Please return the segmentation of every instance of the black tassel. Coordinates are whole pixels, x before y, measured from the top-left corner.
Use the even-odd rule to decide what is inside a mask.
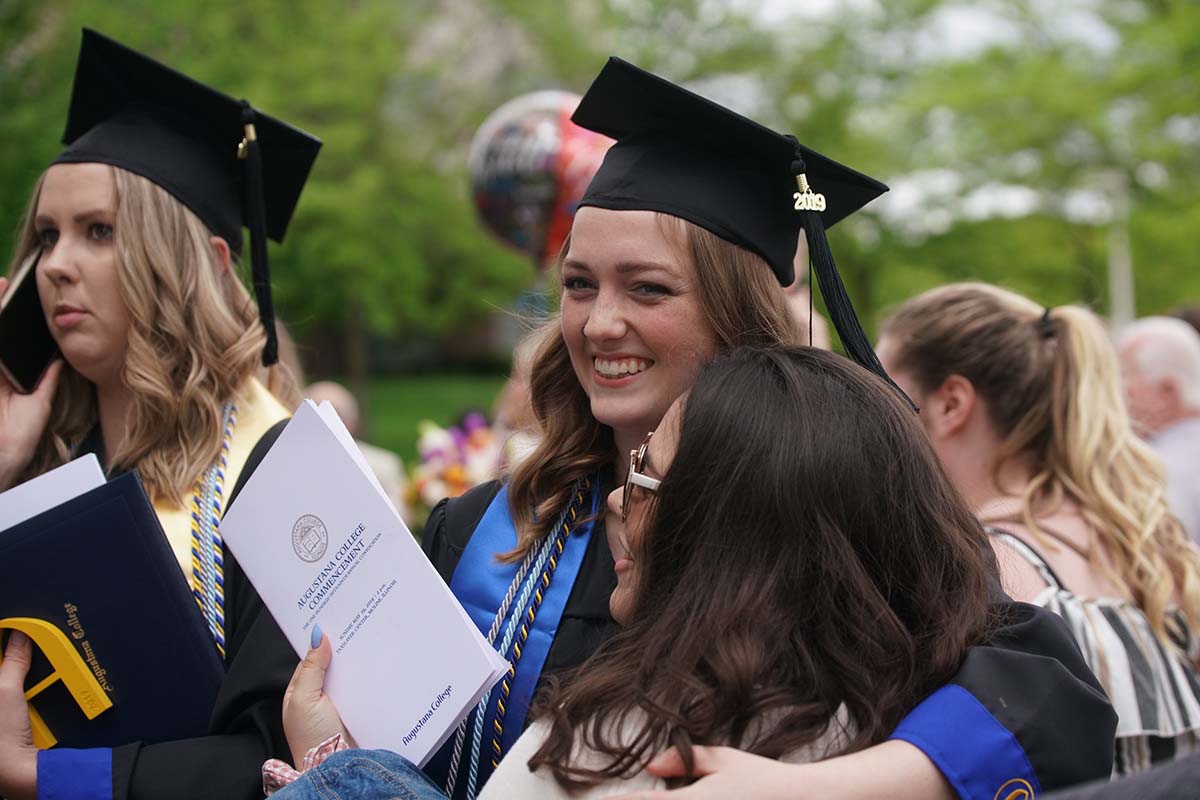
[[[916,412],[919,408],[885,371],[861,325],[844,286],[829,247],[822,218],[817,210],[800,210],[801,225],[807,237],[809,259],[832,322],[848,355],[859,364],[879,376],[897,391]],[[796,159],[792,165],[793,173],[797,175],[802,194],[810,193],[805,175],[806,169],[802,156],[797,148]]]
[[[266,335],[266,344],[263,351],[262,362],[265,368],[278,362],[278,351],[268,259],[264,191],[261,154],[254,126],[254,111],[248,102],[242,100],[242,119],[245,137],[239,150],[239,158],[246,160],[246,191],[244,218],[250,233],[252,276],[260,320]]]

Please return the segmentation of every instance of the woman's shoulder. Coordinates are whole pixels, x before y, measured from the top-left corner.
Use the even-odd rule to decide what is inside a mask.
[[[491,800],[495,798],[528,797],[546,798],[550,800],[573,798],[594,798],[620,796],[633,791],[664,789],[665,785],[661,780],[641,770],[623,779],[608,781],[577,794],[568,793],[555,779],[549,769],[543,767],[531,772],[527,763],[550,734],[550,725],[544,720],[537,720],[526,729],[502,760],[485,787],[479,800]],[[586,768],[603,768],[607,761],[598,754],[577,744],[574,765]],[[627,721],[627,727],[633,727],[635,723]]]
[[[1022,526],[1006,525],[1002,527],[987,527],[1003,590],[1015,600],[1043,605],[1048,588],[1056,590],[1061,588],[1061,582],[1039,552],[1027,542],[1028,535]]]
[[[494,480],[480,484],[458,497],[443,499],[433,508],[423,528],[422,547],[429,558],[447,582],[484,514],[504,485],[500,480]]]
[[[290,417],[289,413],[275,397],[256,379],[250,378],[238,391],[232,401],[231,424],[225,433],[228,437],[226,476],[234,481],[235,487],[230,502],[261,462],[282,431]]]
[[[1008,529],[1020,526],[1007,525],[989,529],[1006,588],[1016,599],[1025,599],[1009,587],[1005,566],[1016,561],[1037,572],[1043,581],[1043,591],[1032,601],[1063,618],[1090,669],[1097,675],[1118,715],[1117,738],[1193,736],[1200,728],[1200,716],[1193,712],[1200,697],[1190,661],[1199,650],[1195,633],[1180,615],[1170,614],[1173,621],[1169,634],[1179,652],[1163,647],[1144,611],[1128,598],[1080,595],[1058,580],[1047,559],[1028,539],[1028,530],[1019,535]]]
[[[230,473],[237,476],[233,490],[230,495],[229,504],[232,504],[243,487],[265,457],[286,426],[288,419],[281,419],[262,432],[253,443],[241,467],[235,472],[231,468]]]
[[[291,414],[280,399],[271,390],[255,377],[251,375],[237,390],[233,399],[239,407],[239,416],[245,418],[250,416],[262,419],[262,425],[268,426],[281,419],[290,417]]]
[[[542,718],[533,722],[513,745],[489,780],[480,799],[520,797],[557,798],[594,798],[622,796],[630,792],[665,789],[665,782],[642,769],[619,779],[609,780],[573,796],[560,786],[548,768],[542,767],[532,772],[527,765],[552,732],[548,719]],[[781,760],[794,764],[807,763],[827,757],[844,747],[849,735],[849,718],[843,706],[831,722],[829,732],[818,740],[785,755]],[[606,738],[613,742],[632,743],[646,720],[644,711],[632,710],[620,718],[620,730],[612,722],[606,725]],[[610,758],[589,748],[577,736],[571,765],[588,769],[603,769],[610,764]]]

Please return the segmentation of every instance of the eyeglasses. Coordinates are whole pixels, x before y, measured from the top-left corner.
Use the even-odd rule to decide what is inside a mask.
[[[643,473],[648,448],[653,432],[651,432],[637,449],[630,451],[630,462],[622,497],[621,510],[622,522],[627,521],[631,492],[634,486],[639,486],[651,492],[657,492],[662,482]]]

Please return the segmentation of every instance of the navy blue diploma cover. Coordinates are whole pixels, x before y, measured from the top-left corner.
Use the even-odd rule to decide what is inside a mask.
[[[109,747],[137,741],[151,743],[205,735],[224,671],[218,652],[137,474],[130,472],[0,533],[0,626],[33,634],[36,655],[25,686],[30,698],[36,745],[78,748]]]

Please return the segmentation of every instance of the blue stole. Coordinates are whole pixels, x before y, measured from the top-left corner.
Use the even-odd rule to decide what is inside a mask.
[[[548,587],[544,588],[532,623],[527,623],[531,602],[523,607],[514,599],[493,645],[511,663],[517,660],[515,675],[506,676],[510,687],[503,717],[501,751],[506,754],[522,733],[532,697],[576,579],[593,530],[593,523],[600,506],[599,482],[594,479],[590,499],[585,499],[583,522],[575,522],[567,536]],[[515,549],[518,537],[510,512],[506,486],[495,496],[473,533],[455,569],[449,587],[483,635],[488,636],[498,611],[517,575],[521,563],[501,563],[496,555]],[[478,789],[482,787],[493,770],[493,743],[503,684],[498,684],[491,692],[483,723],[483,745],[476,767]],[[454,797],[466,797],[467,774],[471,767],[472,737],[477,711],[468,716],[468,730],[456,781]],[[456,736],[452,737],[425,769],[436,782],[444,784]],[[517,636],[506,650],[501,650],[504,633],[513,614],[523,615],[528,633],[523,645]],[[536,581],[541,572],[530,569],[525,582]],[[557,530],[550,532],[551,540],[558,534]]]

